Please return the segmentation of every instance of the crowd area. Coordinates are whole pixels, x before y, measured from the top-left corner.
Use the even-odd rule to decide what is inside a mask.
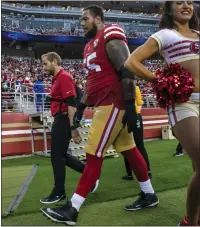
[[[56,28],[50,28],[42,26],[38,28],[31,27],[30,29],[18,27],[14,24],[13,25],[9,25],[3,22],[2,22],[1,26],[1,30],[8,31],[22,32],[25,33],[36,35],[43,35],[70,36],[84,36],[84,32],[83,29],[79,29],[73,28],[74,29],[68,28],[62,28],[64,29]],[[137,31],[135,28],[134,32],[126,32],[126,37],[131,38],[147,38],[153,33],[150,31]]]
[[[2,23],[1,25],[1,29],[5,31],[12,31],[31,34],[36,35],[48,35],[65,36],[84,36],[83,31],[84,30],[71,29],[67,28],[63,29],[55,28],[46,28],[42,26],[38,28],[33,28],[33,27],[29,29],[25,29],[20,27],[16,27],[15,25],[9,25],[5,23]]]
[[[42,93],[46,94],[50,93],[52,77],[43,71],[41,60],[34,59],[28,58],[19,58],[2,55],[1,64],[1,86],[2,92],[8,93],[11,92],[19,92],[19,91],[31,93]],[[73,78],[77,86],[82,90],[84,89],[86,81],[87,71],[82,65],[81,60],[67,60],[62,62],[62,67],[73,76]],[[143,80],[138,79],[137,82],[141,90],[141,92],[144,96],[152,96],[152,88],[151,84]],[[162,67],[162,60],[150,60],[145,62],[146,67],[152,71],[159,67]]]
[[[41,76],[45,86],[45,92],[48,93],[50,92],[52,77],[45,72],[44,72],[41,60],[34,59],[28,58],[19,58],[2,55],[1,62],[2,75],[1,82],[3,86],[6,82],[8,84],[12,83],[12,86],[17,85],[26,85],[26,90],[27,88],[29,92],[33,92],[33,86],[34,84],[37,80],[39,76]],[[85,76],[87,75],[87,71],[83,68],[80,60],[71,60],[69,61],[63,61],[62,63],[62,67],[73,76],[75,82],[82,90],[85,83]]]

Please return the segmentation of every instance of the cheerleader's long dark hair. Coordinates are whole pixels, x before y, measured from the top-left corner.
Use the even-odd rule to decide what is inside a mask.
[[[174,22],[174,20],[172,14],[172,5],[174,1],[166,1],[164,4],[161,19],[159,23],[159,28],[162,29],[166,28],[171,29],[177,29],[177,25]],[[192,29],[200,31],[199,30],[199,19],[194,9],[193,15],[189,22],[189,28]]]

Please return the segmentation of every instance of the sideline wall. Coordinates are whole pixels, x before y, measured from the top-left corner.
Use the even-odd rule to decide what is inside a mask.
[[[15,155],[30,154],[32,153],[31,142],[31,130],[29,122],[29,115],[22,113],[10,113],[3,112],[2,115],[2,157]],[[144,126],[144,138],[146,139],[161,138],[162,133],[161,132],[161,127],[169,125],[168,120],[167,112],[163,109],[157,108],[145,108],[147,109],[142,109],[142,113]],[[35,151],[40,151],[44,150],[43,133],[39,132],[40,133],[34,133]],[[85,119],[92,119],[93,114],[93,110],[85,110]],[[48,138],[48,149],[50,149],[50,141]]]

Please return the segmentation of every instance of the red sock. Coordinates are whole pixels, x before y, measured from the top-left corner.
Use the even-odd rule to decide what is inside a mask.
[[[184,217],[184,218],[180,224],[180,226],[194,226],[192,225],[188,222],[186,217]]]
[[[129,164],[133,171],[136,177],[139,182],[144,182],[148,180],[149,179],[147,166],[145,161],[143,157],[137,148],[138,147],[136,147],[132,149],[127,151],[122,152],[123,156],[128,160]]]
[[[100,175],[100,173],[103,161],[103,158],[99,158],[95,156],[88,154],[85,156],[87,157],[86,164],[84,171],[80,179],[75,193],[85,198],[95,184]]]

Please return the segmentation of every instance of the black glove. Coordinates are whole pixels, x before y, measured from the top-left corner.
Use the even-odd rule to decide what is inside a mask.
[[[135,132],[137,125],[137,114],[135,108],[135,100],[133,99],[131,100],[129,100],[125,101],[125,113],[122,120],[123,127],[125,127],[127,124],[128,132],[128,133]]]
[[[73,120],[73,125],[78,128],[79,126],[80,128],[80,123],[82,119],[84,110],[85,110],[86,106],[85,104],[81,103],[79,103],[77,107],[77,110],[74,115]]]

